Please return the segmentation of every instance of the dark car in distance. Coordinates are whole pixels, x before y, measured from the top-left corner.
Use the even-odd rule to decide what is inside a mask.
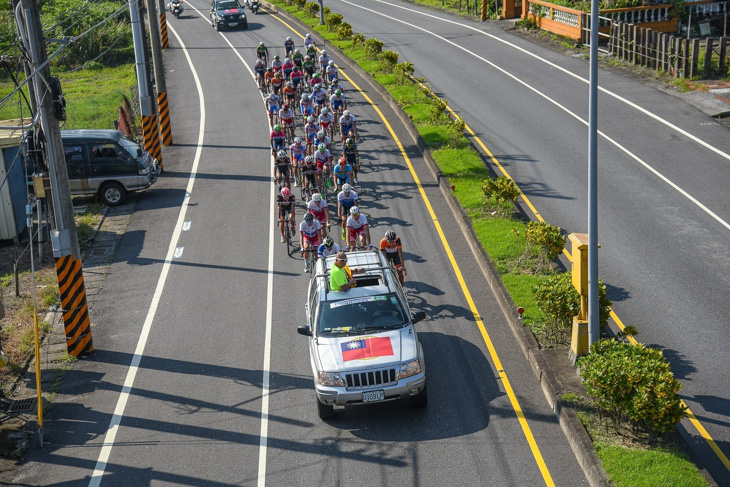
[[[224,26],[230,28],[237,27],[247,28],[247,19],[242,5],[236,0],[214,0],[211,4],[210,18],[212,26],[219,32]]]

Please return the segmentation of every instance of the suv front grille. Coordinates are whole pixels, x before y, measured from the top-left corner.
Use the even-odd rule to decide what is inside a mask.
[[[368,388],[373,386],[388,385],[395,384],[397,381],[397,368],[389,368],[391,369],[386,369],[362,372],[350,373],[344,374],[348,390],[349,389],[353,389]]]

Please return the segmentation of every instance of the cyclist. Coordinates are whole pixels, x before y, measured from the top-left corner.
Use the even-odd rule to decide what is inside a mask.
[[[304,55],[302,55],[299,49],[295,49],[293,54],[291,54],[291,59],[295,66],[302,68],[303,63],[304,59]]]
[[[291,81],[295,90],[295,93],[300,91],[300,86],[302,82],[304,75],[300,67],[295,65],[290,76]]]
[[[327,237],[327,229],[330,225],[328,206],[326,199],[322,197],[320,193],[314,193],[311,200],[307,206],[308,211],[312,213],[319,222],[322,227],[322,236]]]
[[[294,113],[296,106],[296,100],[297,96],[296,89],[292,81],[286,81],[285,85],[282,90],[283,98],[284,103],[289,105]]]
[[[279,185],[280,188],[283,180],[285,186],[290,189],[290,172],[291,162],[284,149],[277,151],[276,157],[274,161],[273,172],[274,179]]]
[[[316,46],[313,41],[312,43],[308,44],[309,45],[305,44],[305,54],[311,57],[312,61],[316,64],[317,54],[317,50]]]
[[[304,40],[304,45],[306,49],[308,49],[313,48],[316,52],[316,43],[314,39],[310,33],[306,33]]]
[[[284,42],[285,54],[288,58],[294,51],[294,42],[291,37],[287,37],[285,41]]]
[[[254,71],[257,82],[259,89],[263,91],[266,87],[265,83],[265,79],[266,67],[262,59],[258,59],[254,67]]]
[[[313,116],[310,114],[304,127],[305,135],[306,139],[307,153],[308,155],[312,155],[313,151],[313,147],[315,147],[314,141],[316,138],[318,127]]]
[[[333,79],[337,79],[338,69],[333,60],[330,60],[324,70],[325,72],[325,78],[327,81],[331,83]]]
[[[358,206],[358,196],[356,192],[352,190],[350,185],[346,183],[343,185],[342,190],[337,196],[338,208],[338,216],[340,217],[342,229],[342,239],[345,240],[346,236],[346,224],[349,212],[352,207]]]
[[[285,242],[285,238],[284,234],[285,228],[285,218],[287,211],[289,214],[289,222],[292,235],[294,234],[295,220],[295,198],[291,193],[290,189],[285,186],[277,196],[278,218],[281,235],[281,243]]]
[[[310,91],[313,93],[317,86],[317,85],[321,85],[323,83],[323,79],[322,78],[318,72],[315,72],[311,77],[309,81],[310,87]]]
[[[271,91],[277,95],[279,95],[282,89],[284,84],[284,80],[281,72],[276,72],[275,70],[274,76],[270,81]]]
[[[318,145],[318,150],[315,151],[314,158],[317,168],[317,179],[318,185],[321,189],[329,177],[330,167],[332,156],[324,143]]]
[[[321,114],[319,117],[319,122],[320,128],[326,132],[329,132],[331,138],[334,134],[334,126],[335,120],[333,115],[325,106],[321,110]]]
[[[347,106],[346,100],[344,95],[340,89],[338,89],[329,97],[330,104],[330,108],[333,113],[337,113],[339,115],[343,113],[342,110],[346,110]]]
[[[364,214],[361,214],[358,206],[353,206],[350,210],[350,215],[347,221],[347,238],[348,248],[353,250],[356,248],[359,242],[361,247],[367,247],[370,243],[370,239],[369,228],[367,218]]]
[[[268,110],[269,114],[270,126],[274,126],[274,116],[277,115],[278,117],[279,103],[279,97],[274,93],[269,93],[265,100],[265,104]]]
[[[397,271],[401,285],[404,285],[404,275],[405,269],[401,241],[400,239],[393,230],[387,230],[384,237],[380,242],[380,249],[385,258],[392,264]]]
[[[275,55],[272,62],[271,61],[271,66],[276,74],[282,71],[283,62],[280,59],[279,55]]]
[[[352,167],[353,171],[353,183],[357,185],[357,176],[359,168],[360,163],[359,156],[359,152],[355,143],[354,139],[348,138],[343,148],[343,154],[348,164]]]
[[[259,59],[263,60],[264,64],[268,65],[269,54],[264,42],[259,42],[259,44],[256,50],[257,59]]]
[[[318,83],[314,87],[312,94],[313,99],[315,103],[315,108],[318,114],[319,114],[322,109],[327,105],[325,105],[327,98],[327,94],[326,90],[322,86],[322,85]]]
[[[328,54],[326,50],[322,50],[320,55],[318,59],[319,63],[320,74],[324,77],[326,68],[331,60],[332,60],[330,56]]]
[[[300,137],[296,137],[291,145],[290,144],[289,150],[291,155],[291,159],[294,179],[294,186],[298,186],[298,181],[300,176],[299,171],[299,167],[303,164],[304,158],[307,148]]]
[[[320,243],[321,226],[312,213],[306,213],[304,219],[300,225],[300,252],[303,256],[305,252],[315,252]],[[309,271],[308,268],[305,264],[305,272]],[[315,261],[317,258],[316,252],[314,253]]]
[[[280,124],[276,124],[273,129],[270,136],[271,141],[272,155],[277,155],[277,152],[283,149],[284,147],[286,135]]]
[[[268,67],[264,73],[264,81],[265,87],[267,91],[271,91],[271,81],[274,77],[274,73],[272,68]]]
[[[347,163],[345,158],[346,157],[342,156],[332,170],[333,174],[333,179],[335,187],[335,191],[339,191],[340,186],[343,186],[344,184],[351,183],[352,173],[352,169],[351,165]]]
[[[309,82],[315,73],[316,64],[309,55],[304,57],[302,65],[303,70],[305,74],[305,82]]]
[[[342,92],[343,96],[344,94],[344,89],[341,84],[337,78],[336,78],[331,81],[328,91],[329,95],[335,94],[338,89]]]
[[[331,140],[326,134],[324,130],[319,129],[313,142],[315,147],[319,148],[320,144],[324,144],[327,149],[332,153]]]
[[[339,124],[341,140],[345,141],[347,137],[357,138],[357,133],[356,120],[355,116],[351,114],[350,110],[344,110],[343,114],[339,119]]]
[[[290,141],[294,139],[294,133],[295,129],[294,118],[295,115],[289,104],[285,103],[279,113],[280,122],[288,132],[288,140]]]
[[[321,258],[325,258],[325,257],[337,254],[340,250],[339,244],[336,244],[332,238],[328,236],[326,236],[323,243],[318,248],[318,257]]]
[[[317,177],[317,169],[314,163],[314,160],[312,156],[305,156],[305,163],[301,170],[304,187],[305,195],[309,194],[312,190],[317,191],[316,175]],[[305,198],[306,201],[306,195]]]
[[[282,69],[284,74],[285,81],[290,79],[291,72],[293,71],[294,65],[290,58],[286,57],[282,65]]]
[[[314,108],[313,101],[311,95],[306,93],[302,93],[300,100],[300,111],[305,120],[308,121],[309,116],[314,116]]]

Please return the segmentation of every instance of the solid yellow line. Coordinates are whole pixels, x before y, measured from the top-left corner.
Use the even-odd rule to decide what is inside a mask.
[[[427,208],[445,249],[469,306],[489,351],[491,357],[524,433],[545,482],[549,486],[555,486],[525,417],[512,388],[488,333],[474,303],[470,293],[433,209],[416,173],[414,168],[399,139],[383,114],[374,103],[346,73],[340,71],[347,79],[361,94],[376,111],[387,128],[400,150],[403,157],[407,164]],[[271,15],[298,35],[302,36],[291,26],[276,15]]]
[[[730,461],[685,403],[683,400],[682,403],[687,409],[687,417],[694,426],[699,434],[708,444],[728,470],[730,471]],[[506,177],[512,178],[475,133],[465,122],[465,127],[491,159],[493,163],[497,166]],[[520,189],[520,193],[526,203],[539,221],[544,221],[542,217],[529,200]],[[619,328],[623,331],[625,326],[616,313],[610,309],[610,315]],[[633,336],[627,336],[628,340],[635,346],[639,343]],[[572,263],[572,255],[563,247],[563,253]],[[447,108],[454,117],[461,118],[450,108],[447,104]],[[424,87],[420,82],[412,78],[413,81]]]

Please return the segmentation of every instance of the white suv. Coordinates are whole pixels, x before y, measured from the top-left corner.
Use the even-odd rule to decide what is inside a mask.
[[[412,313],[397,276],[378,250],[348,252],[348,264],[353,268],[364,267],[365,273],[356,275],[357,286],[345,292],[329,290],[329,273],[336,257],[331,256],[318,261],[309,284],[308,300],[306,306],[307,324],[298,328],[298,333],[309,337],[309,350],[320,419],[333,417],[335,406],[345,406],[409,398],[412,406],[423,407],[427,404],[425,365],[423,351],[413,324],[426,318],[424,312]]]

